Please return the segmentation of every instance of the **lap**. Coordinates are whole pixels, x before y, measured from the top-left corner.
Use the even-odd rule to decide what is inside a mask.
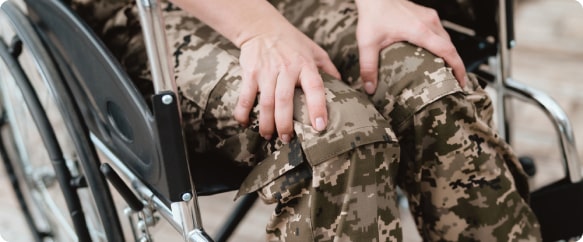
[[[513,156],[503,142],[488,140],[496,136],[489,125],[489,108],[483,93],[475,93],[479,89],[462,90],[444,62],[427,51],[405,43],[398,43],[383,50],[380,55],[379,85],[376,94],[369,96],[360,91],[361,83],[358,68],[358,51],[355,38],[356,10],[352,1],[272,1],[273,4],[295,25],[327,50],[343,76],[343,80],[336,80],[324,74],[330,123],[326,132],[314,132],[311,128],[301,90],[296,90],[294,102],[294,129],[296,137],[290,144],[284,145],[276,139],[267,141],[259,136],[256,121],[246,128],[239,126],[232,116],[241,80],[241,70],[238,64],[239,49],[195,18],[176,8],[165,6],[164,10],[181,102],[188,148],[201,152],[211,149],[219,151],[238,163],[256,167],[242,187],[241,193],[262,189],[265,198],[284,203],[288,202],[282,194],[296,196],[306,187],[313,188],[330,182],[318,176],[333,176],[348,163],[328,162],[369,144],[390,144],[392,152],[386,153],[395,155],[394,148],[400,146],[400,157],[390,162],[392,168],[400,158],[399,166],[385,173],[394,175],[395,169],[399,170],[399,184],[407,189],[416,204],[412,204],[421,217],[430,217],[444,211],[441,203],[446,204],[456,197],[473,197],[473,200],[456,199],[456,207],[463,208],[457,202],[475,203],[485,190],[466,190],[471,177],[502,179],[505,189],[494,190],[491,197],[503,196],[507,204],[519,214],[528,214],[528,208],[517,194],[513,177],[520,183],[519,168],[514,166]],[[140,80],[148,80],[145,58],[140,58],[141,33],[137,31],[126,31],[119,35],[117,26],[135,22],[133,7],[128,5],[109,18],[101,32],[108,42],[110,49],[126,51],[117,55],[133,77]],[[466,157],[472,157],[471,152],[481,152],[486,143],[492,154],[502,154],[491,159],[479,158],[474,161],[454,157],[459,153]],[[461,128],[471,130],[482,121],[484,130],[464,135],[457,131]],[[454,139],[467,144],[458,152],[447,147],[458,145],[449,143]],[[500,167],[499,172],[489,177],[481,171],[488,167]],[[440,231],[437,225],[424,221],[420,223],[435,227],[423,231]],[[448,137],[433,136],[423,132],[450,133]],[[350,156],[357,160],[362,155],[375,155],[360,151]],[[453,211],[452,216],[462,217],[475,215]],[[142,84],[142,92],[146,94],[151,87]],[[479,173],[464,172],[470,166]],[[258,116],[257,110],[253,110],[251,120]],[[449,153],[452,157],[442,156],[440,152]],[[468,107],[476,111],[467,114]],[[292,184],[300,184],[299,188],[292,188]],[[487,200],[494,206],[497,200]],[[469,116],[478,120],[468,121]],[[456,167],[466,169],[459,172]],[[437,148],[436,143],[445,145]]]

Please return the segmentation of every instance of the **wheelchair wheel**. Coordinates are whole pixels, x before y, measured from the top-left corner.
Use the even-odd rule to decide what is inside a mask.
[[[11,49],[0,39],[2,58],[0,65],[0,154],[11,179],[14,190],[28,224],[32,231],[32,236],[35,241],[111,241],[107,231],[110,221],[104,222],[107,214],[102,207],[115,211],[115,206],[97,206],[96,201],[100,201],[88,188],[83,167],[72,144],[72,136],[64,126],[49,92],[37,71],[28,69],[24,71],[21,66],[35,66],[32,57],[25,52],[18,59],[12,58],[19,55],[19,41],[14,41]]]

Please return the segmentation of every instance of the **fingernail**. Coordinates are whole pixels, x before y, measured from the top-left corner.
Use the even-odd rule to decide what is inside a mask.
[[[282,142],[286,144],[289,143],[290,139],[290,136],[288,134],[284,134],[280,137],[282,141]]]
[[[271,137],[271,135],[266,135],[262,137],[267,140],[271,140],[272,135]]]
[[[375,88],[372,82],[365,82],[364,87],[365,91],[369,94],[373,94],[375,92]]]
[[[321,131],[325,130],[326,126],[325,122],[324,122],[323,118],[319,118],[321,117],[317,118],[316,117],[315,124],[316,122],[316,127],[315,127],[317,131]]]
[[[462,88],[466,86],[470,81],[467,75],[466,77],[465,75],[464,79],[464,83],[461,84]]]

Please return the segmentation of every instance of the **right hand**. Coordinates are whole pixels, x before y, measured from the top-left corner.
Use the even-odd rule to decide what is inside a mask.
[[[287,22],[275,28],[266,28],[261,32],[242,42],[241,46],[240,63],[243,72],[239,98],[234,113],[235,119],[241,124],[245,126],[249,124],[249,115],[259,92],[259,134],[267,140],[272,139],[272,135],[275,130],[283,142],[288,143],[293,135],[293,103],[294,93],[297,86],[301,87],[305,94],[309,117],[313,128],[318,131],[323,131],[328,123],[325,93],[323,82],[319,69],[339,79],[340,75],[325,51],[313,41],[293,26]]]

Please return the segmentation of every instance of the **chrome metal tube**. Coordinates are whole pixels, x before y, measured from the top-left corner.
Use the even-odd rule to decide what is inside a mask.
[[[563,161],[566,170],[566,174],[574,184],[582,179],[579,157],[577,152],[573,129],[569,120],[566,114],[560,106],[550,96],[543,92],[527,86],[521,83],[515,81],[509,78],[506,82],[507,92],[510,95],[523,101],[539,106],[551,120],[555,127],[557,133]]]
[[[126,181],[131,183],[131,187],[135,189],[138,194],[140,198],[145,199],[149,204],[153,205],[156,210],[159,211],[162,216],[168,220],[173,227],[178,231],[182,233],[182,229],[179,224],[175,222],[172,215],[172,211],[146,186],[134,175],[116,155],[112,153],[102,141],[96,136],[92,133],[90,133],[91,140],[98,150],[108,158],[112,167],[119,172],[118,174]]]
[[[508,127],[510,123],[511,114],[509,110],[510,106],[506,97],[506,81],[510,76],[511,72],[510,61],[510,53],[508,47],[507,17],[506,12],[506,0],[498,0],[498,43],[499,51],[497,57],[497,63],[496,70],[497,78],[494,84],[494,88],[496,91],[496,111],[497,128],[500,135],[505,138],[507,142],[511,143],[510,136]]]
[[[125,165],[116,155],[112,153],[100,139],[92,133],[89,134],[94,145],[112,162],[110,163],[124,180],[128,181],[138,194],[140,198],[144,199],[158,211],[161,216],[180,233],[182,234],[185,241],[196,242],[212,242],[212,239],[204,232],[201,221],[196,196],[194,196],[187,201],[181,202],[176,202],[171,204],[171,208],[167,207],[165,203],[152,192],[151,189],[141,182]]]
[[[535,105],[539,106],[551,120],[554,126],[558,136],[562,160],[565,166],[566,174],[572,182],[577,182],[582,179],[581,170],[572,128],[567,116],[561,107],[549,96],[545,93],[515,81],[511,77],[511,57],[508,42],[507,0],[499,0],[498,3],[498,34],[499,50],[497,72],[497,77],[494,87],[497,93],[497,98],[496,111],[498,128],[500,135],[510,142],[509,126],[511,122],[511,104],[507,102],[509,97],[514,97]]]
[[[500,50],[499,49],[500,57],[500,63],[499,70],[501,75],[499,80],[503,83],[505,83],[507,78],[511,76],[510,58],[510,53],[508,43],[508,25],[506,3],[507,0],[499,0],[498,5],[498,27],[499,25],[498,32],[498,42]]]
[[[176,202],[171,204],[171,209],[174,217],[177,222],[179,222],[181,227],[185,228],[183,231],[183,236],[185,239],[185,241],[190,241],[203,242],[212,241],[208,235],[204,231],[201,225],[198,208],[197,203],[196,205],[197,200],[196,196],[188,200],[183,202]],[[192,236],[193,234],[198,235],[193,238]],[[205,235],[203,236],[197,236],[199,235]],[[196,238],[196,240],[192,239]]]
[[[173,77],[173,70],[170,64],[170,57],[167,44],[160,2],[156,0],[137,0],[138,9],[143,33],[151,69],[154,85],[155,93],[160,93],[164,91],[171,91],[177,94],[177,89]],[[191,197],[181,202],[171,204],[172,221],[177,222],[186,240],[188,238],[190,231],[198,230],[202,231],[202,223],[197,201],[195,189],[193,188],[190,195],[184,194]]]
[[[172,91],[177,94],[177,89],[173,77],[173,69],[170,62],[171,58],[166,39],[164,28],[164,22],[159,1],[155,0],[137,0],[137,4],[148,57],[148,60],[150,64],[155,93],[159,93],[163,91]]]

